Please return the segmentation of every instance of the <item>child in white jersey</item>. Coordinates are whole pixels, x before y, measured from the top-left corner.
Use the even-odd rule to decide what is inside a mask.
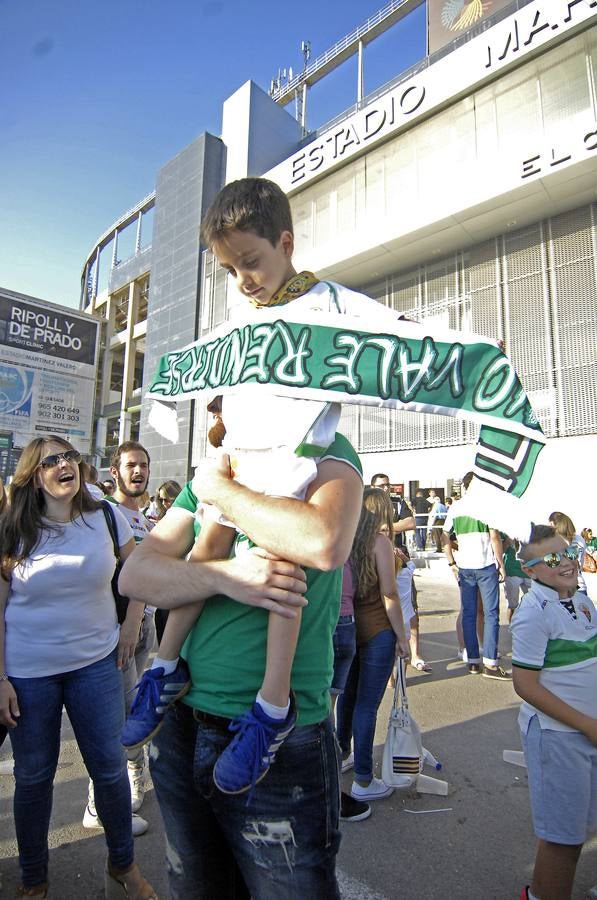
[[[528,544],[521,545],[518,554],[522,569],[533,582],[513,616],[511,626],[513,640],[512,667],[514,688],[523,701],[519,718],[527,767],[534,829],[539,842],[531,885],[523,889],[521,896],[525,900],[563,900],[571,896],[576,866],[585,838],[597,828],[597,613],[591,600],[577,589],[578,567],[578,548],[568,544],[551,526],[534,525]]]

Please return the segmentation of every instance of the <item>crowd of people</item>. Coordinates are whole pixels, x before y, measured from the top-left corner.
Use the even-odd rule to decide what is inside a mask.
[[[428,542],[445,555],[461,596],[461,652],[470,673],[512,684],[524,702],[520,718],[538,849],[532,883],[521,894],[529,900],[565,900],[571,893],[576,863],[587,834],[597,825],[597,613],[588,596],[581,569],[597,545],[589,528],[578,534],[570,518],[557,510],[520,545],[476,517],[466,498],[473,474],[463,478],[463,494],[444,503],[434,491],[416,493],[412,509],[401,496],[392,501],[389,475],[378,472],[364,490],[361,460],[337,428],[340,410],[336,403],[282,398],[246,389],[209,399],[215,457],[184,486],[167,480],[149,497],[150,455],[142,444],[128,440],[113,453],[109,476],[100,481],[73,445],[58,435],[35,439],[23,450],[6,499],[0,492],[0,723],[9,731],[14,757],[14,810],[23,897],[48,895],[48,836],[64,706],[90,777],[83,825],[104,831],[107,848],[104,897],[152,900],[158,896],[134,862],[134,837],[149,827],[139,814],[146,784],[146,744],[153,743],[149,764],[167,838],[168,874],[171,900],[210,898],[340,898],[335,866],[341,822],[361,822],[393,789],[374,774],[373,745],[377,713],[397,658],[409,659],[415,671],[430,676],[431,668],[421,656],[412,544],[424,551]],[[321,312],[395,322],[396,314],[368,298],[292,268],[293,232],[288,200],[276,184],[252,177],[227,185],[213,203],[203,223],[203,238],[250,302],[256,322],[261,308],[274,305],[282,319],[289,304],[315,317]],[[504,583],[513,633],[512,673],[501,667],[498,640],[500,583]],[[341,791],[339,773],[354,770],[350,793]]]

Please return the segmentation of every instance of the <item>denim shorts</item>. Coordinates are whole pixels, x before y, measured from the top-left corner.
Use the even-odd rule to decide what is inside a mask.
[[[549,842],[566,845],[581,845],[597,827],[597,750],[584,734],[573,732],[542,729],[536,714],[529,722],[527,733],[522,735],[523,744],[527,766],[530,797],[534,830],[537,837]]]
[[[356,628],[354,616],[340,616],[333,635],[334,665],[332,682],[330,690],[332,694],[338,695],[344,691],[351,664],[356,652]]]

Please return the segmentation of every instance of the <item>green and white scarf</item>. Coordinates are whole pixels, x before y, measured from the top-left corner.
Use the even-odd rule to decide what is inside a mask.
[[[529,520],[510,501],[524,495],[545,438],[510,359],[491,341],[476,336],[396,319],[395,327],[390,333],[386,317],[383,332],[363,330],[363,319],[325,313],[307,314],[285,308],[283,319],[276,308],[260,310],[259,319],[227,323],[180,351],[166,353],[160,360],[148,396],[159,402],[204,397],[206,402],[213,395],[242,391],[244,385],[259,385],[264,394],[364,405],[451,416],[477,422],[481,426],[474,466],[480,501],[491,504],[484,520],[514,536],[527,537]]]

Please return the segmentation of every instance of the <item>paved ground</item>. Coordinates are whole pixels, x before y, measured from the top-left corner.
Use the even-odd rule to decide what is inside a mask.
[[[372,817],[363,823],[344,824],[339,863],[343,897],[364,900],[518,900],[521,886],[529,881],[534,850],[525,770],[502,763],[503,748],[520,749],[516,723],[518,702],[511,686],[468,675],[465,666],[457,660],[454,624],[458,603],[456,587],[442,562],[430,570],[417,570],[425,658],[433,664],[433,676],[414,675],[409,678],[409,704],[423,731],[425,745],[440,759],[450,787],[447,798],[402,791],[376,804]],[[81,823],[88,781],[66,719],[63,748],[56,783],[51,838],[51,900],[100,900],[105,849],[101,833],[83,830]],[[163,834],[154,792],[149,790],[141,813],[152,823],[148,833],[136,841],[138,860],[163,899],[168,896],[163,863]],[[13,897],[18,875],[11,807],[13,777],[0,776],[0,896]],[[597,838],[586,845],[579,867],[574,900],[581,900],[590,885],[597,883]],[[377,756],[381,754],[391,697],[388,690],[378,719]],[[500,646],[507,664],[510,645],[507,629],[503,628]],[[350,776],[344,776],[346,788],[350,787]]]

